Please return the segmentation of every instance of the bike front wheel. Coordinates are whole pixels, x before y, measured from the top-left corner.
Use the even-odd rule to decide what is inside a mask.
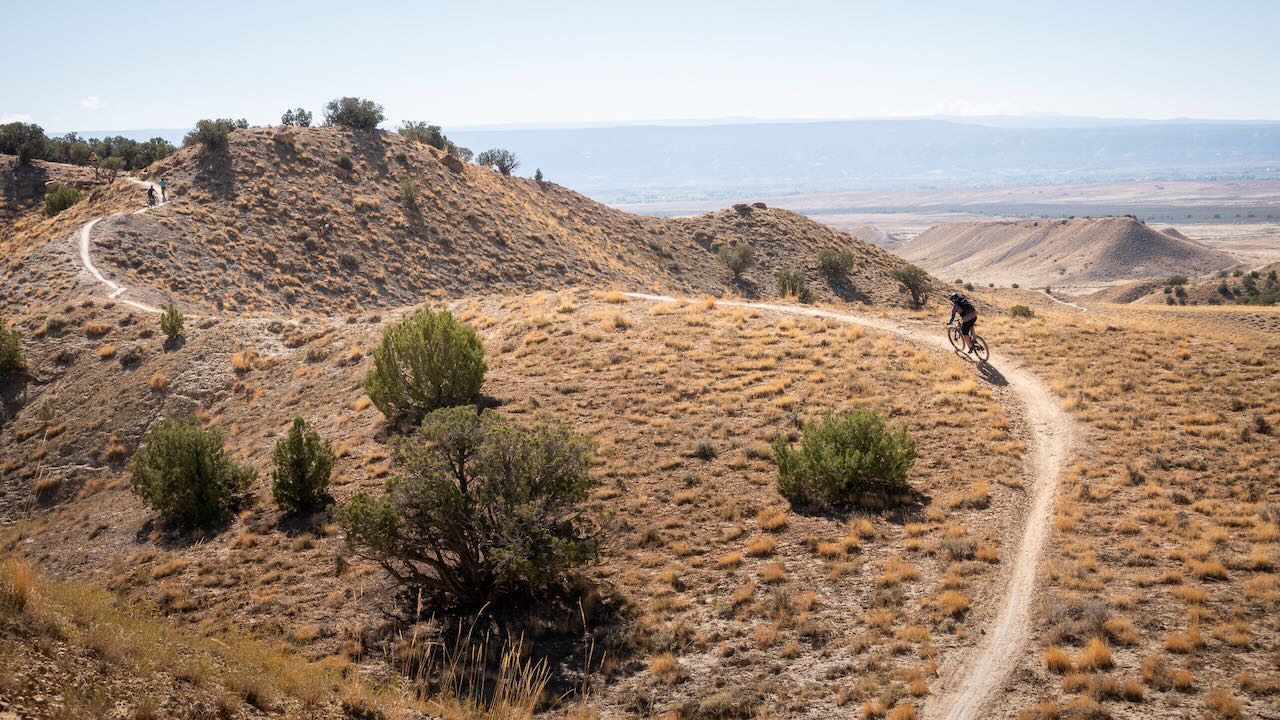
[[[962,352],[966,349],[959,330],[956,326],[948,326],[947,335],[950,342],[954,349],[958,352]]]

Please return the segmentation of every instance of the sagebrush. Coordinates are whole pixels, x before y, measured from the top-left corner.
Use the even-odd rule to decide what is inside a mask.
[[[189,527],[225,519],[241,504],[244,492],[257,474],[253,467],[236,463],[226,453],[221,432],[215,428],[204,430],[192,419],[170,419],[159,422],[146,433],[142,445],[128,464],[131,489],[151,506],[169,524]]]
[[[365,377],[364,388],[373,404],[392,422],[416,424],[429,413],[437,409],[475,403],[487,371],[482,343],[474,328],[459,321],[446,310],[424,309],[386,328],[379,345],[373,354],[373,366]]]
[[[579,511],[590,487],[591,443],[558,423],[524,427],[490,411],[480,413],[472,406],[441,409],[425,417],[417,436],[400,439],[395,446],[395,460],[405,474],[388,482],[385,497],[359,494],[340,512],[352,550],[379,563],[399,582],[473,607],[502,598],[522,597],[560,581],[566,571],[589,560],[596,553],[596,541]]]
[[[793,447],[782,435],[774,440],[773,449],[778,471],[777,481],[779,492],[792,503],[833,507],[847,507],[872,498],[879,502],[896,500],[913,492],[908,481],[908,472],[917,455],[916,445],[904,428],[889,430],[883,417],[871,410],[859,409],[843,415],[829,413],[817,420],[806,423],[798,447]]]

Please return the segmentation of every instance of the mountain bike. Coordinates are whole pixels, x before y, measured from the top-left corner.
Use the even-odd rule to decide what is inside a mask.
[[[966,353],[967,349],[960,332],[960,327],[958,323],[952,322],[947,325],[947,333],[949,341],[957,352],[962,353]],[[986,362],[989,358],[989,347],[983,338],[973,332],[971,336],[973,342],[974,354],[980,362]]]

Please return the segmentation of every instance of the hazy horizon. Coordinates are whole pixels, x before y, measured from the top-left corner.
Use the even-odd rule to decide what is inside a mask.
[[[0,53],[13,67],[40,57],[40,72],[0,76],[0,121],[32,121],[49,130],[188,127],[201,117],[244,117],[257,126],[276,122],[284,108],[302,106],[318,113],[327,100],[344,95],[368,96],[385,106],[389,120],[426,120],[451,129],[715,122],[724,119],[806,121],[948,116],[1171,118],[1280,120],[1280,95],[1266,91],[1263,79],[1280,75],[1280,55],[1273,51],[1272,29],[1280,24],[1280,4],[1245,0],[1208,6],[1193,2],[1164,2],[1155,13],[1144,3],[1093,0],[1056,5],[990,1],[963,5],[930,1],[907,8],[874,3],[798,2],[683,3],[659,0],[641,7],[562,1],[530,5],[505,1],[478,6],[371,1],[358,6],[325,0],[298,7],[228,0],[213,14],[198,6],[115,3],[70,2],[66,10],[86,32],[50,55],[45,32],[14,33]],[[36,28],[49,21],[46,8],[28,4],[8,8],[12,26]],[[120,38],[144,39],[148,51],[131,64],[102,61],[120,52]]]

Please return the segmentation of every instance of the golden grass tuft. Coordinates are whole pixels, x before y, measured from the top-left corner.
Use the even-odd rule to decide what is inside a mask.
[[[34,579],[29,565],[20,559],[8,559],[0,568],[0,608],[21,612],[30,604],[34,594]]]
[[[958,616],[963,614],[970,608],[971,602],[970,598],[963,593],[953,590],[946,590],[939,597],[937,603],[939,607],[947,614],[953,616]]]
[[[747,549],[747,555],[754,557],[765,557],[773,554],[776,543],[772,537],[768,536],[757,536],[748,542]]]
[[[1058,674],[1063,674],[1073,669],[1073,665],[1069,654],[1061,647],[1057,645],[1051,645],[1042,653],[1042,657],[1045,662],[1047,669]]]
[[[98,348],[97,355],[100,359],[105,360],[112,358],[117,354],[117,348],[113,345],[107,344]]]
[[[162,392],[168,387],[168,377],[163,371],[156,371],[148,378],[148,387],[155,392]]]
[[[1093,637],[1087,643],[1085,647],[1077,658],[1075,665],[1078,669],[1091,671],[1102,670],[1112,667],[1113,663],[1110,647],[1106,641],[1098,637]]]
[[[756,516],[756,520],[761,530],[769,532],[780,531],[786,527],[788,519],[788,514],[785,509],[771,508],[764,508],[759,511]]]
[[[1209,690],[1205,696],[1205,705],[1207,709],[1218,717],[1228,719],[1241,717],[1242,709],[1240,701],[1223,689],[1214,688]]]

